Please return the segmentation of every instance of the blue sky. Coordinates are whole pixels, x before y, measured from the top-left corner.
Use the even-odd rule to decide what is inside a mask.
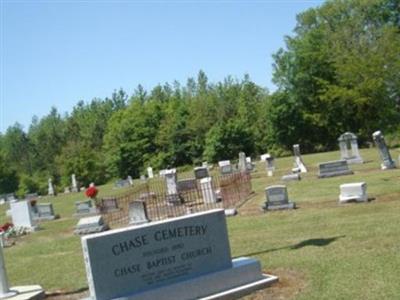
[[[49,113],[51,107],[55,106],[61,113],[69,112],[79,100],[89,101],[96,97],[103,98],[112,94],[113,90],[122,88],[131,94],[139,83],[149,90],[159,83],[178,81],[185,84],[188,77],[195,77],[200,69],[205,71],[210,81],[219,81],[230,75],[241,79],[246,72],[258,84],[272,90],[272,54],[284,45],[284,36],[291,34],[296,22],[295,15],[308,8],[320,5],[323,1],[128,1],[35,1],[1,0],[1,40],[0,131],[3,132],[17,121],[27,129],[34,115],[41,117]]]

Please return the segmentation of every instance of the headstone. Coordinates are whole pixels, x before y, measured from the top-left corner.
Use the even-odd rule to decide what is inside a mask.
[[[208,168],[208,163],[209,162],[206,161],[202,162],[202,167]]]
[[[262,161],[266,161],[267,157],[271,156],[269,155],[271,154],[266,153],[264,155],[263,153],[260,157],[261,162]]]
[[[148,167],[147,170],[149,180],[150,179],[154,178],[153,171],[152,167]]]
[[[0,299],[4,299],[27,300],[39,300],[44,299],[45,294],[41,286],[37,285],[25,286],[21,286],[9,287],[9,283],[6,270],[4,256],[3,251],[3,247],[0,247]]]
[[[130,186],[133,186],[134,183],[132,177],[130,175],[127,177],[128,183],[129,181]]]
[[[72,188],[71,189],[72,192],[76,192],[80,191],[78,189],[78,187],[75,174],[72,174],[71,177]]]
[[[248,170],[247,169],[246,156],[244,152],[240,152],[239,155],[238,168],[240,172],[244,172]]]
[[[209,175],[208,168],[203,166],[204,167],[195,167],[194,170],[195,178],[199,180],[200,179],[207,177],[209,177]]]
[[[381,165],[381,170],[397,168],[396,167],[395,163],[392,159],[384,138],[383,133],[382,135],[381,131],[377,131],[373,133],[373,139],[378,148],[380,156],[383,162]]]
[[[117,198],[113,197],[111,198],[102,198],[101,201],[101,209],[102,213],[107,213],[114,212],[120,210],[118,206]]]
[[[336,176],[349,175],[353,174],[353,171],[348,168],[348,165],[346,160],[339,160],[337,161],[333,161],[322,163],[319,164],[319,171],[318,178],[323,178],[332,177]]]
[[[368,201],[367,190],[367,186],[365,182],[359,182],[355,183],[351,183],[345,184],[340,185],[340,189],[339,202],[342,203],[354,201],[359,202],[366,202]]]
[[[246,157],[246,167],[247,171],[253,171],[255,167],[255,166],[252,162],[251,157]]]
[[[150,221],[147,214],[146,202],[141,200],[136,200],[130,203],[129,204],[129,224],[132,225],[138,225],[142,224],[147,223]]]
[[[281,180],[286,182],[287,181],[297,181],[301,180],[301,177],[299,173],[294,173],[296,174],[290,174],[282,176]]]
[[[307,168],[306,168],[301,156],[300,152],[300,148],[299,144],[295,144],[294,146],[293,144],[294,160],[294,168],[291,170],[295,173],[299,173],[297,172],[303,173],[307,173]]]
[[[220,173],[223,175],[227,174],[231,174],[233,172],[233,168],[229,160],[225,160],[223,161],[219,161],[218,164],[220,169]]]
[[[164,170],[160,170],[159,172],[159,176],[162,178],[166,177],[165,176],[165,174],[167,171],[165,168]]]
[[[80,216],[95,214],[97,214],[98,213],[97,208],[93,205],[92,200],[85,200],[83,201],[79,201],[75,202],[76,211],[75,216],[79,217]]]
[[[54,211],[52,203],[38,203],[37,205],[36,203],[37,213],[38,214],[34,215],[34,219],[39,220],[52,220],[56,219],[56,214],[55,216]]]
[[[341,159],[346,161],[350,164],[363,163],[363,159],[361,157],[359,153],[358,147],[357,136],[351,132],[347,132],[343,134],[338,138],[339,146],[341,154]]]
[[[82,237],[82,245],[90,295],[91,299],[102,300],[119,298],[128,300],[161,299],[199,299],[209,296],[213,299],[217,298],[216,294],[228,296],[240,293],[242,295],[262,286],[268,285],[278,280],[275,276],[261,274],[261,264],[255,259],[241,257],[232,261],[231,257],[224,210],[213,210],[205,212],[187,215],[180,217],[133,227],[123,228],[97,234]]]
[[[131,185],[128,179],[124,180],[122,179],[117,180],[114,184],[114,187],[118,188],[122,188],[131,186]]]
[[[70,193],[70,188],[69,187],[65,187],[64,190],[64,194]]]
[[[197,188],[197,182],[195,178],[191,178],[187,179],[177,180],[177,189],[179,193],[189,191],[198,189]]]
[[[295,208],[295,203],[289,201],[288,196],[287,190],[286,186],[282,185],[275,185],[273,186],[267,187],[265,190],[266,197],[266,201],[263,207],[264,210],[274,210],[287,209],[291,209]]]
[[[170,169],[165,171],[165,178],[167,190],[167,194],[170,195],[176,194],[178,193],[177,188],[177,178],[176,169]]]
[[[105,224],[103,219],[101,215],[97,215],[95,216],[85,217],[80,219],[77,224],[75,228],[74,233],[78,235],[82,235],[96,233],[108,230],[109,229],[107,224]]]
[[[141,176],[140,174],[140,181],[143,183],[147,182],[146,181],[146,176],[142,174]]]
[[[177,205],[182,203],[182,200],[178,193],[176,169],[167,169],[165,173],[165,177],[167,192],[166,198],[167,204]]]
[[[12,218],[12,222],[16,228],[25,228],[32,231],[36,230],[37,228],[36,222],[34,221],[33,216],[32,209],[30,204],[29,201],[19,201],[17,202],[11,202],[10,205],[11,214]]]
[[[212,177],[207,177],[200,180],[200,187],[204,203],[208,204],[217,202],[217,197],[212,185]]]
[[[54,188],[52,183],[52,179],[50,177],[48,180],[48,195],[53,196],[54,196]]]
[[[274,158],[269,154],[267,154],[266,158],[265,156],[266,167],[267,175],[269,176],[273,176],[273,173],[275,169]]]

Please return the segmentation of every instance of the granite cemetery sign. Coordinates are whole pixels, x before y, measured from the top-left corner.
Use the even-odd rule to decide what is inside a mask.
[[[259,287],[268,285],[277,280],[274,276],[262,274],[259,262],[251,258],[240,258],[231,260],[230,250],[225,217],[223,210],[213,210],[167,220],[131,227],[119,229],[83,237],[82,245],[91,299],[104,300],[119,298],[136,300],[149,299],[196,299],[225,291],[233,293],[233,289],[242,287],[242,291],[248,283]]]
[[[346,132],[340,136],[338,140],[341,154],[341,158],[342,160],[346,160],[349,164],[356,163],[363,163],[363,159],[361,157],[359,153],[357,140],[357,136],[354,134],[350,132]]]
[[[392,159],[389,151],[385,142],[384,137],[381,131],[377,131],[373,133],[373,139],[377,146],[379,151],[379,153],[383,162],[381,165],[381,170],[397,168],[396,167],[395,163]]]
[[[335,176],[348,175],[353,174],[353,170],[352,172],[348,167],[347,161],[345,160],[337,160],[339,161],[334,161],[322,163],[319,164],[319,171],[318,178],[334,177]]]

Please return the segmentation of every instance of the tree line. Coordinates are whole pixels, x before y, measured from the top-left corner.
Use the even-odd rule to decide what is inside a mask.
[[[88,103],[79,101],[70,113],[62,115],[54,108],[43,118],[34,118],[26,131],[17,123],[0,135],[0,193],[17,191],[21,194],[37,191],[44,194],[47,190],[47,179],[51,177],[59,190],[70,185],[70,175],[75,173],[79,182],[86,186],[93,181],[100,184],[117,177],[138,176],[149,166],[160,169],[172,166],[197,165],[206,160],[210,162],[226,159],[236,159],[240,151],[253,156],[267,152],[277,156],[289,153],[293,144],[300,143],[303,153],[337,149],[337,137],[348,130],[358,135],[361,145],[370,141],[372,132],[378,129],[393,135],[399,132],[400,108],[400,2],[396,0],[337,0],[326,2],[319,7],[310,9],[298,15],[294,35],[285,37],[285,47],[275,52],[273,78],[278,90],[272,93],[256,84],[246,75],[240,80],[229,77],[220,82],[210,83],[202,70],[195,78],[189,78],[184,86],[177,82],[158,85],[148,92],[139,85],[131,96],[121,89],[104,99],[97,98]]]

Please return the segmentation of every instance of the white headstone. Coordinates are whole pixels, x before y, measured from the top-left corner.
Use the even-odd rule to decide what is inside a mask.
[[[244,152],[240,152],[239,155],[238,169],[242,172],[243,172],[247,170],[246,165],[246,156]]]
[[[200,180],[200,187],[202,194],[204,203],[216,203],[217,199],[215,192],[212,185],[212,177],[207,177]]]
[[[50,177],[48,180],[48,195],[54,196],[54,188],[52,183],[52,179]]]
[[[153,170],[152,167],[148,167],[147,169],[148,177],[149,179],[154,178]]]
[[[72,174],[71,176],[72,188],[72,192],[78,192],[78,188],[75,174]]]
[[[165,173],[165,177],[167,189],[167,194],[170,195],[174,195],[178,193],[177,188],[177,182],[176,184],[177,178],[176,169],[167,169]]]
[[[30,230],[35,230],[36,226],[36,222],[33,220],[33,216],[30,203],[27,201],[20,201],[16,202],[10,203],[10,207],[11,211],[12,221],[15,227],[21,227],[26,228]]]
[[[360,202],[364,202],[368,201],[367,190],[367,186],[365,182],[359,182],[355,183],[351,183],[345,184],[340,185],[340,189],[339,202],[341,203],[353,201]]]

